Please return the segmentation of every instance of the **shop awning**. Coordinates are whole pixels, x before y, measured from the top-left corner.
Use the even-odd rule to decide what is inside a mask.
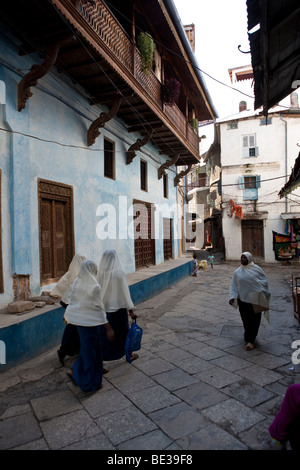
[[[281,214],[281,218],[285,220],[300,219],[300,212],[298,213],[283,213]]]

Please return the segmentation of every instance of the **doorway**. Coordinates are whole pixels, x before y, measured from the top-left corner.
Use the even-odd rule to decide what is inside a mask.
[[[264,247],[263,224],[263,220],[242,220],[242,251],[244,252],[246,251],[251,253],[254,257],[259,258],[264,258]]]

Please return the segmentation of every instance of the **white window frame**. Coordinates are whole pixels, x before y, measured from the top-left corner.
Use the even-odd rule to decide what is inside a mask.
[[[245,158],[257,157],[259,154],[259,148],[257,147],[256,140],[256,134],[249,134],[247,135],[243,135],[242,138],[242,157]]]

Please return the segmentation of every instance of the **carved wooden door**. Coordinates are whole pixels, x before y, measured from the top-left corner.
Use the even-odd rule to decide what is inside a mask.
[[[263,225],[263,221],[259,220],[253,220],[242,220],[242,250],[243,252],[247,251],[251,253],[254,257],[263,258],[264,256],[264,248]]]
[[[151,204],[139,201],[134,201],[135,241],[134,239],[135,257],[135,261],[136,269],[147,266],[155,264],[155,242],[153,234],[154,224],[152,213],[152,206]]]
[[[39,209],[40,239],[40,257],[41,279],[43,283],[54,282],[58,280],[67,270],[74,253],[73,230],[72,222],[73,218],[72,213],[72,192],[69,187],[64,185],[60,186],[54,183],[39,181]]]

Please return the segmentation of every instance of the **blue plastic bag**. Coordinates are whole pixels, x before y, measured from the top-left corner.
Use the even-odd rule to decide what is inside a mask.
[[[126,358],[127,362],[131,363],[131,359],[130,359],[133,352],[139,350],[141,347],[141,343],[143,332],[142,328],[138,326],[135,319],[134,321],[131,325],[129,332],[128,331],[125,347]]]

